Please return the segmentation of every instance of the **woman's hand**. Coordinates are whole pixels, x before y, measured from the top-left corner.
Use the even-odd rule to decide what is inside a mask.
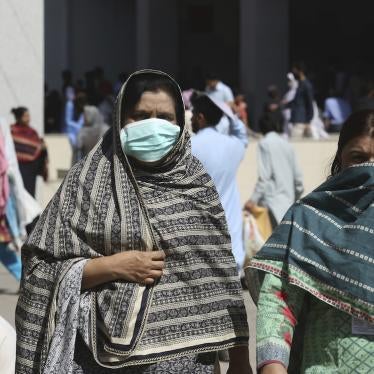
[[[122,252],[111,256],[112,266],[115,278],[132,282],[149,285],[154,283],[156,279],[161,278],[165,264],[165,253],[161,251],[143,252],[145,251],[128,251],[126,252]]]
[[[119,280],[123,280],[148,285],[154,283],[156,279],[161,278],[165,264],[165,253],[162,251],[152,251],[148,252],[140,251],[126,251],[109,256],[105,256],[89,260],[84,267],[82,281],[82,290],[90,289],[105,283]]]
[[[260,369],[260,374],[287,374],[287,371],[283,365],[279,363],[272,363],[270,364],[266,365]]]

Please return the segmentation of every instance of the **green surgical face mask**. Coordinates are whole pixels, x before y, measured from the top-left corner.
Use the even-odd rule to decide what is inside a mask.
[[[179,137],[180,131],[180,127],[162,119],[154,118],[139,121],[126,125],[121,131],[120,136],[122,149],[125,154],[133,157],[141,161],[148,162],[158,161],[170,151],[176,143]]]

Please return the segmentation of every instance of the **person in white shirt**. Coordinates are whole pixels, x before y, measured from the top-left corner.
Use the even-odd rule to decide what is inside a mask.
[[[292,132],[291,113],[291,108],[287,105],[293,101],[297,91],[298,83],[296,79],[292,73],[291,72],[287,74],[287,81],[288,89],[284,96],[283,97],[282,103],[283,107],[282,113],[284,118],[283,133],[283,134],[285,138],[289,138],[290,137]]]
[[[289,207],[300,197],[304,190],[302,174],[297,162],[294,150],[288,141],[281,136],[282,130],[282,124],[278,123],[273,117],[268,114],[264,114],[260,120],[260,129],[264,136],[260,141],[258,145],[257,156],[258,179],[253,193],[250,199],[245,205],[245,209],[250,210],[257,205],[268,208],[273,227],[279,224]]]
[[[208,96],[213,98],[219,101],[224,102],[230,106],[234,104],[234,96],[232,91],[230,87],[222,82],[218,77],[218,76],[214,74],[211,74],[207,76],[206,81],[206,89],[205,91]]]
[[[218,102],[205,95],[196,98],[193,102],[193,110],[192,123],[193,131],[197,134],[191,138],[192,154],[200,160],[215,183],[222,205],[224,209],[232,243],[233,254],[239,269],[243,266],[245,256],[242,237],[242,210],[239,192],[236,180],[237,171],[244,156],[246,147],[248,143],[248,138],[246,128],[243,122],[234,116],[230,108],[222,102]],[[220,121],[224,114],[228,118],[229,128],[229,135],[224,135],[217,131],[216,126]]]
[[[209,73],[206,78],[206,87],[205,92],[209,97],[218,102],[222,102],[227,104],[232,110],[236,111],[235,105],[235,101],[233,93],[230,87],[221,81],[215,73]],[[223,116],[219,122],[216,127],[219,132],[225,135],[229,135],[229,128],[230,124],[226,116]]]

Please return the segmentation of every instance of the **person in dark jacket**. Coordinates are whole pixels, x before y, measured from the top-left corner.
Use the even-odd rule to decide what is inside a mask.
[[[312,85],[305,75],[306,68],[302,62],[293,64],[292,71],[298,82],[298,87],[294,98],[290,104],[291,112],[291,122],[293,125],[292,136],[297,136],[311,137],[311,126],[310,124],[313,117],[313,90]]]

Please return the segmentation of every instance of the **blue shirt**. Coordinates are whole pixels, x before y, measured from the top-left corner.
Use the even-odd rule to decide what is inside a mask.
[[[218,82],[215,88],[213,89],[207,87],[206,90],[206,94],[211,97],[219,101],[226,102],[232,102],[234,101],[234,97],[231,88],[223,83],[224,82]]]
[[[74,105],[73,101],[69,100],[66,102],[65,111],[65,117],[66,131],[70,142],[73,147],[76,147],[77,143],[77,140],[79,132],[83,126],[84,120],[83,114],[82,113],[78,119],[79,120],[74,120]]]
[[[325,100],[323,117],[329,119],[331,124],[336,125],[342,125],[351,113],[352,112],[350,104],[345,100],[341,98],[335,97],[330,97]]]
[[[220,133],[213,127],[208,127],[201,130],[191,139],[192,147],[192,154],[199,159],[215,183],[222,205],[224,209],[232,243],[233,254],[238,265],[242,267],[245,257],[242,235],[242,210],[236,176],[240,163],[244,156],[246,147],[248,143],[247,131],[243,122],[239,120],[235,121],[230,121],[230,135],[224,135]]]

